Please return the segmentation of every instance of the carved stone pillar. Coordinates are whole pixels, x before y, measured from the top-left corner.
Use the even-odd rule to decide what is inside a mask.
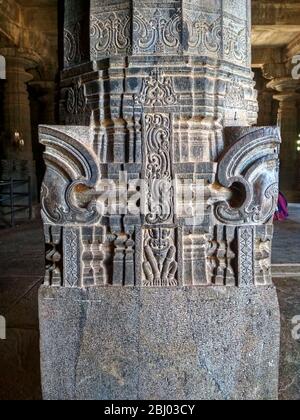
[[[12,177],[16,179],[24,179],[30,176],[32,180],[32,189],[35,199],[36,185],[35,163],[33,157],[32,144],[31,121],[29,97],[27,84],[32,79],[32,75],[26,70],[32,68],[34,64],[14,49],[6,49],[2,51],[6,59],[6,79],[4,89],[3,108],[4,106],[4,133],[3,138],[5,155],[1,167],[1,176],[6,179]],[[15,142],[15,133],[19,133],[20,137],[24,142],[23,147]]]
[[[114,0],[92,0],[88,2],[66,2],[65,43],[65,68],[62,75],[62,107],[68,126],[40,128],[40,142],[46,146],[45,157],[47,169],[42,192],[42,202],[47,248],[47,266],[45,283],[40,292],[41,350],[44,398],[52,399],[277,399],[279,328],[280,323],[276,292],[271,279],[271,260],[272,222],[278,194],[278,160],[280,137],[278,127],[251,128],[257,117],[257,104],[250,66],[250,2],[246,0],[205,2],[194,0],[187,2],[123,1],[122,6]],[[84,20],[89,15],[90,31],[87,44]],[[91,62],[82,60],[88,54]]]
[[[298,201],[300,198],[300,189],[297,176],[298,170],[297,141],[299,138],[300,127],[298,117],[298,102],[300,98],[300,94],[296,94],[296,89],[300,88],[300,84],[296,81],[289,78],[284,78],[282,79],[275,79],[270,82],[268,86],[280,92],[273,97],[279,102],[278,119],[278,123],[281,129],[282,138],[280,180],[280,189],[286,194],[289,201]]]

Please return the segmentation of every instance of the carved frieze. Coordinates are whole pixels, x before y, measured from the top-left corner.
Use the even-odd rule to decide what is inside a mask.
[[[128,14],[119,12],[120,13],[101,13],[101,15],[92,15],[90,25],[91,51],[93,58],[96,59],[102,56],[107,56],[119,54],[131,54],[131,18]]]
[[[182,13],[181,15],[181,10],[173,10],[170,17],[170,11],[167,9],[148,9],[143,9],[134,13],[133,24],[133,54],[139,54],[164,53],[168,52],[177,53],[181,51]]]

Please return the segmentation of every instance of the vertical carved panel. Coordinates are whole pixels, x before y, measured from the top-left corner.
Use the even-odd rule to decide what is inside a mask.
[[[207,275],[209,283],[222,286],[224,285],[231,286],[236,286],[236,279],[235,264],[236,254],[234,250],[236,241],[235,232],[235,228],[219,225],[214,228],[214,232],[206,246],[207,268]]]
[[[177,259],[175,229],[165,228],[151,228],[144,230],[144,238],[143,247],[144,251],[143,264],[143,286],[178,286],[177,273],[178,266]]]
[[[101,227],[83,227],[81,231],[82,252],[81,257],[83,262],[82,281],[84,287],[90,286],[105,285],[107,282],[107,276],[106,269],[104,265],[105,256],[104,241],[104,229]]]
[[[191,232],[184,234],[183,245],[183,264],[184,268],[183,273],[183,284],[187,286],[203,286],[211,284],[211,279],[206,273],[206,248],[208,239],[208,235],[203,233],[198,233],[195,227]]]
[[[145,180],[147,185],[148,191],[146,215],[146,224],[163,224],[172,223],[173,219],[173,205],[174,201],[172,183],[171,154],[171,124],[169,115],[165,114],[149,114],[145,116],[144,134],[145,142],[144,164],[145,168]]]
[[[52,286],[62,286],[63,282],[63,273],[62,240],[62,227],[60,226],[44,225],[44,231],[46,247],[46,264],[45,285]]]
[[[254,254],[253,256],[254,250],[254,228],[251,226],[246,226],[238,228],[239,253],[239,284],[242,288],[242,286],[250,286],[254,284]]]
[[[272,284],[271,261],[272,242],[273,234],[273,225],[267,225],[265,226],[260,226],[256,227],[255,248],[255,282],[257,286],[261,285],[265,285]]]
[[[70,227],[65,227],[63,237],[63,247],[64,259],[63,257],[64,265],[64,285],[67,287],[81,287],[81,283],[80,266],[81,268],[80,259],[80,228]]]
[[[136,246],[135,240],[134,227],[130,226],[132,227],[129,227],[127,231],[128,231],[127,240],[125,244],[125,268],[126,266],[125,275],[125,285],[127,286],[131,286],[135,285],[135,244]]]
[[[120,232],[115,234],[114,246],[113,269],[113,286],[125,286],[125,256],[126,248],[127,236],[124,232]]]

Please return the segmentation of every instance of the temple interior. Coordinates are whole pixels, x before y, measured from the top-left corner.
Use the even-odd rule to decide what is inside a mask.
[[[38,126],[42,124],[53,125],[70,123],[64,109],[65,101],[61,94],[60,73],[63,67],[63,3],[58,0],[2,0],[0,6],[0,79],[0,181],[23,181],[14,187],[16,192],[23,195],[16,199],[19,210],[12,216],[8,205],[0,207],[0,312],[7,320],[7,339],[0,342],[0,399],[41,400],[39,357],[39,336],[37,294],[44,277],[44,249],[43,229],[40,217],[40,192],[45,170],[43,155],[44,148],[38,141]],[[300,342],[292,337],[294,317],[300,314],[300,119],[300,0],[252,0],[252,69],[258,95],[258,126],[280,126],[282,137],[280,161],[280,190],[289,202],[289,217],[284,221],[275,221],[275,235],[273,243],[272,271],[280,302],[282,327],[281,345],[280,400],[300,400]],[[80,104],[74,102],[75,118],[80,121]]]

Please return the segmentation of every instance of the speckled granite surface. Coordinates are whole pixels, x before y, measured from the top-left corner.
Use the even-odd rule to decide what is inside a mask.
[[[300,278],[295,279],[281,280],[275,280],[278,293],[281,313],[281,349],[280,372],[280,385],[279,389],[280,399],[285,400],[300,400]]]

